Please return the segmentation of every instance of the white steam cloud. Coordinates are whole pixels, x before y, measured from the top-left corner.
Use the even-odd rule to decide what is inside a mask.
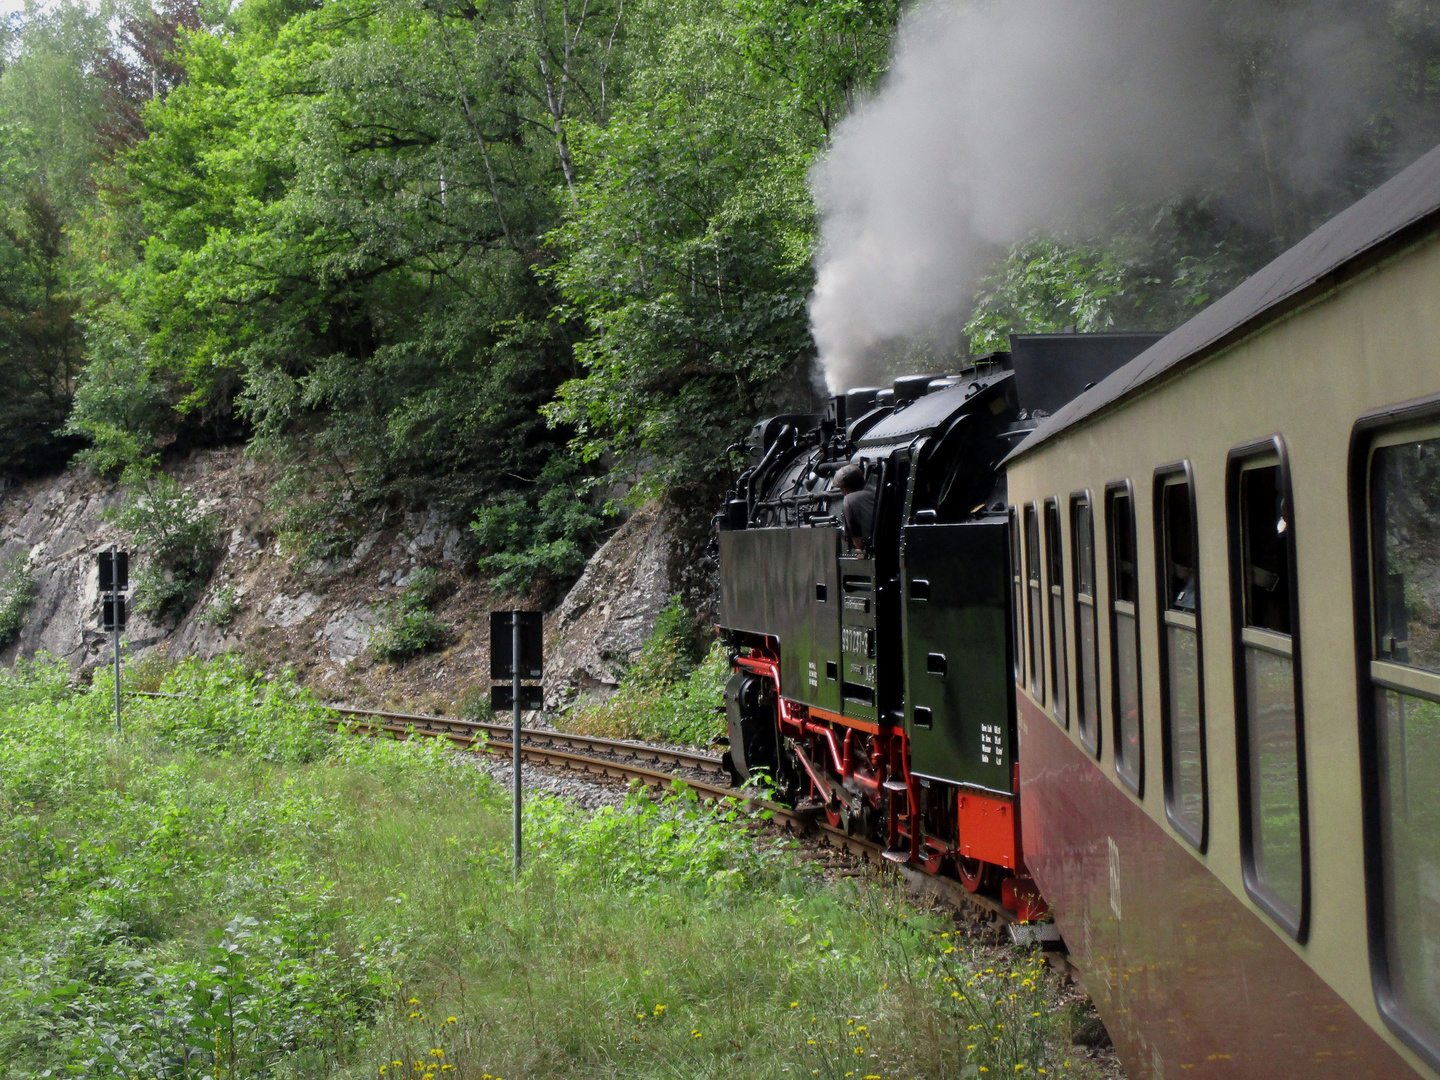
[[[954,340],[979,276],[998,250],[1037,229],[1064,229],[1119,202],[1161,199],[1212,181],[1231,189],[1265,181],[1233,175],[1247,162],[1284,154],[1291,186],[1323,184],[1369,106],[1378,47],[1370,18],[1348,15],[1338,0],[1238,19],[1232,6],[1203,0],[930,0],[903,19],[890,72],[876,97],[838,128],[831,150],[811,176],[822,219],[822,240],[810,313],[825,379],[833,393],[862,380],[886,346],[909,339]],[[1290,69],[1282,91],[1247,86],[1244,57],[1264,43],[1282,40]]]

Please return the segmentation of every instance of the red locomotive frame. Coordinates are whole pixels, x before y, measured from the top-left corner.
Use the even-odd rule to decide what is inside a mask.
[[[833,828],[849,828],[845,812],[837,807],[837,784],[881,816],[885,859],[939,875],[952,868],[967,892],[998,892],[1003,905],[1022,921],[1035,921],[1048,915],[1048,907],[1025,869],[1021,837],[1018,765],[1012,766],[1013,792],[1010,798],[947,784],[937,784],[941,798],[928,798],[928,791],[937,789],[911,772],[909,743],[903,728],[844,716],[791,700],[781,693],[780,662],[770,642],[735,657],[734,667],[765,679],[773,687],[779,734],[795,752],[808,784],[806,804],[822,809]]]

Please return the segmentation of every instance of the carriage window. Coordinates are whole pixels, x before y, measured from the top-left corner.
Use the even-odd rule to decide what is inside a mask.
[[[1021,553],[1018,517],[1016,509],[1012,506],[1009,510],[1009,541],[1012,579],[1013,661],[1013,669],[1014,679],[1017,685],[1021,683],[1024,667],[1023,636],[1024,618],[1023,595],[1024,589],[1021,574]]]
[[[1205,834],[1205,773],[1199,625],[1197,530],[1191,484],[1183,468],[1157,477],[1157,549],[1163,554],[1159,564],[1162,591],[1161,688],[1166,810],[1172,825],[1194,845],[1202,848]]]
[[[1064,564],[1058,501],[1052,498],[1045,502],[1045,542],[1049,596],[1050,689],[1054,712],[1057,719],[1068,727],[1068,680],[1066,648],[1064,604]]]
[[[1098,689],[1098,638],[1094,544],[1093,509],[1088,495],[1076,495],[1071,498],[1072,563],[1075,574],[1075,604],[1078,728],[1083,745],[1098,756],[1100,751]]]
[[[1247,891],[1298,939],[1303,939],[1309,888],[1300,698],[1295,665],[1293,546],[1293,514],[1279,457],[1272,453],[1258,459],[1232,460],[1229,490],[1233,554],[1241,612],[1237,662],[1242,845]]]
[[[1143,747],[1142,742],[1137,598],[1138,587],[1134,509],[1129,486],[1127,482],[1107,489],[1107,526],[1111,595],[1112,668],[1114,675],[1112,690],[1116,772],[1127,785],[1139,794],[1141,788]]]
[[[1042,609],[1042,591],[1038,524],[1035,504],[1025,506],[1024,513],[1025,543],[1029,658],[1029,688],[1032,695],[1043,700]]]
[[[1440,430],[1375,447],[1370,463],[1372,658],[1370,667],[1374,698],[1386,964],[1390,991],[1408,1018],[1440,1037],[1440,804],[1433,795],[1440,787]]]

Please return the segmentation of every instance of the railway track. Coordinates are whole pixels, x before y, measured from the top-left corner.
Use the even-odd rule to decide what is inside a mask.
[[[658,790],[683,782],[704,798],[734,800],[772,812],[772,819],[796,834],[815,833],[833,846],[881,868],[898,873],[912,891],[957,907],[968,908],[986,919],[1009,925],[1016,924],[1016,916],[991,897],[969,893],[958,881],[932,875],[881,859],[882,846],[853,835],[814,816],[729,786],[729,778],[718,756],[653,745],[533,728],[522,728],[521,758],[527,762],[603,778],[640,781]],[[334,715],[328,722],[338,727],[349,717],[359,731],[405,738],[415,736],[446,739],[456,746],[509,756],[513,752],[512,726],[425,714],[401,713],[336,704],[325,706]],[[161,698],[183,696],[130,690],[132,696]]]

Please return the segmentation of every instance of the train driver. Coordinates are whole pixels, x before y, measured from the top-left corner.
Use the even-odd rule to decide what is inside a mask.
[[[876,509],[876,492],[866,486],[864,470],[852,463],[839,470],[835,478],[835,485],[844,494],[842,516],[846,536],[853,548],[859,549],[872,535]]]

